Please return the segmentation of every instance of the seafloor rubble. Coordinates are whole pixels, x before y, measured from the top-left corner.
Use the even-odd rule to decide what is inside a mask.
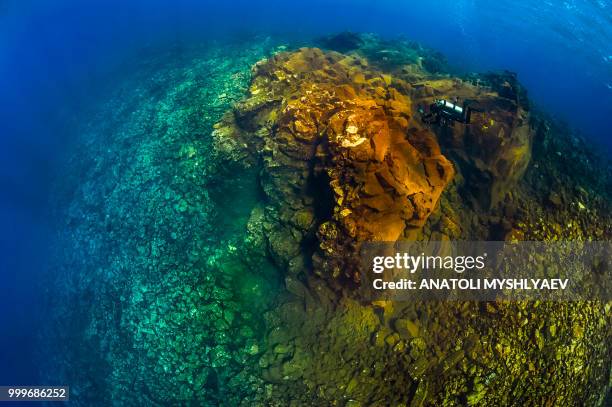
[[[89,129],[70,169],[88,180],[75,180],[61,195],[68,210],[60,239],[57,276],[64,296],[51,298],[57,324],[45,334],[60,344],[57,358],[50,361],[49,372],[63,366],[61,377],[85,404],[110,403],[167,405],[182,399],[198,405],[344,406],[427,405],[603,405],[609,388],[611,347],[610,306],[599,302],[373,302],[359,296],[358,251],[363,241],[428,240],[604,240],[610,239],[610,163],[593,152],[592,146],[532,107],[513,73],[453,75],[441,55],[406,41],[383,41],[374,36],[345,34],[325,38],[307,48],[280,49],[269,40],[215,50],[168,68],[166,56],[127,82],[129,98],[119,93],[101,114],[101,122]],[[478,105],[470,125],[423,125],[417,110],[437,98],[456,98]]]
[[[349,55],[310,47],[281,54],[255,65],[249,96],[224,117],[213,134],[216,151],[228,159],[261,167],[260,183],[267,199],[255,212],[264,214],[261,231],[276,262],[286,273],[286,286],[296,297],[268,314],[267,349],[260,360],[264,379],[274,384],[274,394],[282,403],[370,405],[477,404],[574,404],[602,402],[609,372],[608,313],[601,304],[504,303],[361,303],[353,288],[358,282],[357,254],[360,242],[406,239],[530,239],[537,228],[525,227],[539,203],[525,186],[517,184],[529,165],[533,140],[546,124],[530,117],[528,98],[513,74],[505,73],[462,78],[430,73],[422,65],[423,56],[394,66],[385,60],[371,59],[358,48],[368,41],[367,37]],[[433,102],[434,98],[457,98],[479,105],[470,125],[423,126],[416,108]],[[610,218],[604,194],[589,206],[596,215],[579,238],[609,237]]]
[[[263,253],[246,253],[243,247],[245,225],[258,194],[254,175],[237,180],[219,178],[209,155],[212,126],[248,88],[250,66],[277,49],[272,40],[261,39],[235,47],[209,43],[202,47],[174,49],[139,56],[140,60],[107,79],[119,85],[109,98],[81,113],[79,133],[65,176],[56,191],[60,235],[57,244],[57,259],[49,286],[49,322],[41,333],[46,352],[45,383],[71,383],[71,402],[76,405],[173,405],[175,400],[191,400],[196,405],[236,405],[262,387],[264,382],[244,369],[257,363],[258,341],[264,330],[261,314],[269,308],[278,286],[276,270]]]

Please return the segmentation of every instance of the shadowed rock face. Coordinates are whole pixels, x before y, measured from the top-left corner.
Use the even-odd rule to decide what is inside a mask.
[[[514,77],[496,76],[477,78],[479,82],[429,74],[419,63],[394,68],[385,63],[384,67],[356,52],[349,55],[312,48],[305,48],[294,52],[281,53],[255,65],[249,95],[218,123],[214,134],[216,151],[232,161],[243,161],[245,165],[261,165],[261,185],[268,199],[264,218],[270,249],[281,265],[298,272],[307,264],[319,275],[341,277],[358,283],[357,266],[354,257],[362,241],[395,241],[401,239],[414,239],[438,203],[441,194],[457,170],[441,152],[439,143],[458,164],[476,205],[485,208],[495,206],[522,175],[530,159],[531,135],[526,104]],[[452,126],[424,126],[418,117],[417,107],[430,105],[437,98],[456,99],[471,100],[481,112],[474,112],[471,125],[456,123]]]
[[[503,184],[505,174],[516,180],[521,165],[496,165],[502,162],[527,163],[531,133],[518,137],[526,128],[526,104],[511,76],[478,76],[473,82],[429,73],[442,60],[408,44],[379,43],[372,36],[362,37],[353,57],[311,50],[280,55],[255,67],[251,84],[247,67],[266,54],[270,44],[241,42],[234,47],[213,46],[197,58],[175,58],[174,54],[146,60],[137,79],[127,81],[86,125],[67,171],[58,213],[65,212],[57,288],[51,294],[53,328],[40,330],[59,344],[48,363],[46,377],[79,387],[83,404],[172,405],[180,402],[207,405],[329,406],[442,405],[604,405],[609,386],[611,345],[610,304],[598,302],[365,302],[346,289],[343,296],[327,287],[344,285],[348,280],[333,277],[333,265],[341,268],[364,237],[385,232],[377,216],[399,213],[406,224],[400,239],[418,232],[417,239],[486,239],[493,227],[500,228],[499,239],[548,240],[609,240],[612,235],[610,162],[592,152],[591,145],[534,112],[537,128],[532,163],[519,185]],[[417,104],[455,96],[475,98],[486,114],[473,116],[474,125],[422,129],[414,117]],[[427,162],[444,163],[437,155],[434,134],[456,173],[422,228],[418,210],[411,218],[399,202],[427,209],[415,197],[438,194]],[[250,83],[252,92],[217,124],[212,147],[203,135]],[[484,209],[495,185],[512,192],[501,206]],[[267,260],[270,252],[285,271],[285,290],[276,290],[276,268]],[[393,167],[409,153],[422,160],[419,170]],[[389,172],[393,182],[377,177],[371,183],[361,175],[365,168]],[[388,137],[367,128],[378,121]],[[477,205],[469,205],[468,190],[478,199]],[[324,276],[302,279],[312,270]],[[405,129],[405,146],[396,129]],[[376,158],[379,151],[387,151],[384,159]],[[388,95],[378,98],[378,86]]]
[[[225,141],[225,137],[231,137],[247,148],[251,157],[261,157],[263,162],[262,185],[272,207],[267,210],[267,217],[273,224],[270,237],[272,251],[286,262],[299,255],[305,238],[310,236],[318,248],[314,254],[315,270],[322,274],[357,279],[351,256],[362,241],[394,241],[409,236],[422,226],[434,209],[442,192],[454,174],[453,165],[442,155],[434,133],[420,125],[414,118],[412,102],[409,96],[411,85],[404,81],[371,69],[365,59],[317,49],[302,49],[293,53],[284,53],[256,65],[249,98],[237,106],[233,115],[228,115],[216,130],[217,146],[236,145],[235,141]]]
[[[518,182],[531,158],[532,132],[526,99],[513,75],[486,75],[464,78],[428,73],[419,48],[408,54],[381,47],[362,36],[362,44],[347,55],[310,48],[277,55],[254,66],[249,94],[215,126],[214,151],[219,159],[257,168],[265,200],[253,210],[248,227],[248,242],[263,242],[285,273],[285,287],[290,294],[265,316],[267,330],[266,343],[259,356],[260,377],[270,386],[266,397],[280,405],[457,405],[509,405],[522,397],[547,401],[554,387],[556,404],[580,404],[574,400],[588,400],[586,379],[601,389],[608,372],[594,371],[589,377],[569,366],[579,366],[608,352],[602,330],[593,330],[589,346],[576,353],[564,344],[572,343],[576,315],[584,315],[585,326],[601,326],[602,306],[517,303],[417,302],[367,301],[358,297],[357,251],[365,240],[438,239],[487,239],[497,227],[503,240],[514,227],[527,239],[537,235],[529,217],[538,215],[538,198]],[[417,110],[439,98],[450,99],[471,100],[483,112],[474,112],[470,125],[426,126],[419,121]],[[543,337],[555,346],[544,347]],[[553,334],[545,332],[554,323]]]
[[[426,78],[415,83],[411,98],[419,104],[427,104],[437,98],[450,99],[459,98],[460,104],[467,100],[473,103],[473,107],[483,111],[472,113],[470,125],[456,123],[451,127],[434,128],[442,145],[462,167],[462,172],[468,181],[469,189],[480,207],[488,209],[497,205],[525,172],[531,156],[531,146],[534,133],[529,124],[529,107],[525,94],[512,73],[484,75],[473,82],[447,78],[439,79]]]

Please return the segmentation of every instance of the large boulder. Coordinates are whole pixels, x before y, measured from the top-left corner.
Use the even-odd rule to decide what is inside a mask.
[[[288,266],[293,258],[306,254],[305,262],[314,261],[316,273],[323,275],[358,280],[353,256],[360,243],[367,240],[392,241],[412,236],[422,226],[435,208],[441,193],[453,176],[454,170],[450,161],[442,155],[434,133],[415,119],[413,106],[409,95],[411,84],[371,68],[364,58],[309,48],[290,53],[282,53],[255,66],[249,98],[237,105],[233,114],[227,114],[215,132],[216,146],[242,146],[249,154],[251,162],[262,161],[261,184],[269,203],[266,212],[271,251]]]
[[[489,74],[463,80],[456,78],[427,78],[414,84],[412,96],[416,103],[425,105],[438,98],[451,100],[458,98],[461,105],[465,100],[474,108],[481,111],[473,111],[470,124],[456,123],[451,126],[433,126],[443,147],[459,165],[467,186],[466,190],[471,193],[476,204],[485,210],[497,205],[514,186],[524,173],[530,160],[533,136],[534,132],[529,123],[529,105],[524,91],[512,73],[505,72],[497,74]]]

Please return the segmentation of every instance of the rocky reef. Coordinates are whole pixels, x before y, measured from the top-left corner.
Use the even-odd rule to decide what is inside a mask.
[[[49,298],[50,324],[41,332],[56,350],[45,369],[52,382],[71,383],[71,397],[84,405],[151,405],[260,406],[604,405],[609,387],[612,334],[610,305],[599,302],[429,302],[371,301],[359,295],[359,249],[365,241],[432,240],[610,240],[612,228],[610,164],[590,144],[530,105],[524,89],[512,73],[467,74],[452,72],[442,55],[412,42],[347,33],[288,46],[269,38],[229,45],[214,44],[194,54],[155,54],[105,103],[84,130],[57,195],[61,232],[58,238],[56,271],[47,286],[57,288]],[[456,98],[475,107],[469,124],[424,123],[421,111],[435,100]]]
[[[314,273],[337,280],[339,276],[357,283],[360,276],[352,263],[362,241],[392,241],[415,238],[439,203],[440,196],[455,175],[455,165],[442,153],[440,143],[462,169],[470,194],[481,207],[488,208],[498,204],[518,181],[529,163],[533,133],[529,120],[527,100],[513,75],[495,77],[482,85],[447,76],[440,78],[417,65],[385,72],[359,54],[346,55],[314,48],[304,48],[295,52],[279,54],[254,66],[249,98],[238,104],[216,127],[213,137],[218,154],[236,162],[236,157],[248,157],[249,165],[262,160],[262,187],[270,201],[263,211],[270,228],[270,248],[283,267],[291,263],[301,271],[305,263],[312,262]],[[440,98],[449,99],[458,97],[477,103],[483,113],[474,113],[470,124],[428,126],[423,124],[417,109]],[[313,254],[303,251],[304,246],[312,248]]]
[[[369,68],[365,59],[310,48],[291,53],[283,53],[255,66],[250,91],[251,97],[240,103],[217,127],[213,134],[217,151],[231,156],[237,153],[236,146],[243,146],[251,161],[262,160],[262,187],[271,203],[265,208],[266,220],[274,227],[270,232],[270,248],[284,264],[308,262],[301,250],[304,244],[319,248],[312,259],[316,273],[337,278],[341,276],[357,282],[358,275],[350,263],[361,241],[394,241],[411,233],[423,225],[437,204],[441,193],[454,175],[453,165],[443,156],[433,133],[419,125],[414,119],[412,101],[407,95],[410,84]]]
[[[158,51],[133,64],[133,72],[119,71],[110,80],[119,84],[110,97],[94,107],[96,114],[78,127],[80,137],[56,191],[59,225],[54,273],[50,273],[48,305],[48,324],[41,328],[41,342],[54,353],[41,368],[47,383],[71,383],[71,402],[80,405],[173,405],[188,399],[196,406],[237,405],[264,387],[263,381],[248,370],[257,364],[256,357],[265,328],[260,315],[271,307],[278,284],[277,272],[263,252],[244,251],[244,229],[258,195],[254,174],[232,184],[230,176],[221,183],[209,153],[212,126],[248,88],[250,66],[275,50],[277,45],[264,38],[235,47],[211,45],[189,49]]]
[[[260,229],[250,229],[261,236],[285,277],[285,286],[294,296],[268,315],[267,349],[260,358],[262,377],[272,385],[272,405],[511,405],[519,400],[540,404],[601,404],[609,370],[600,364],[584,376],[589,360],[607,361],[609,334],[600,328],[609,324],[609,308],[600,303],[563,304],[531,302],[499,303],[432,303],[372,302],[360,300],[355,287],[359,285],[357,254],[362,241],[474,239],[542,239],[528,223],[541,204],[536,192],[522,179],[531,162],[533,169],[552,158],[543,153],[532,163],[532,149],[543,121],[531,116],[527,95],[514,74],[506,72],[463,76],[428,71],[425,64],[426,50],[401,42],[387,52],[372,52],[391,45],[374,37],[343,34],[340,38],[326,38],[323,44],[345,52],[307,48],[281,53],[254,66],[249,95],[215,125],[214,145],[219,158],[259,168],[264,202],[258,210]],[[418,110],[438,99],[467,100],[477,106],[469,123],[424,125]],[[597,213],[579,238],[610,237],[610,216],[603,197],[592,208]],[[405,54],[406,47],[412,49],[406,58],[389,61],[387,55]],[[605,188],[592,194],[605,197]],[[601,390],[592,392],[587,382]]]

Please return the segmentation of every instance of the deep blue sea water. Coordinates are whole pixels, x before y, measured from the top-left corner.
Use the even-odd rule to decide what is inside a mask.
[[[38,364],[45,354],[35,354],[35,337],[42,305],[36,282],[49,271],[47,257],[57,221],[48,210],[53,199],[51,184],[62,165],[78,124],[114,84],[102,79],[114,71],[114,77],[131,67],[123,65],[137,52],[211,39],[236,40],[253,35],[275,35],[298,40],[346,30],[378,33],[384,36],[404,36],[441,51],[455,67],[465,70],[509,69],[516,72],[537,105],[570,125],[595,143],[612,150],[612,2],[608,0],[544,1],[527,0],[505,1],[464,0],[404,1],[248,1],[220,2],[179,0],[117,1],[52,1],[0,0],[0,384],[37,384]]]

